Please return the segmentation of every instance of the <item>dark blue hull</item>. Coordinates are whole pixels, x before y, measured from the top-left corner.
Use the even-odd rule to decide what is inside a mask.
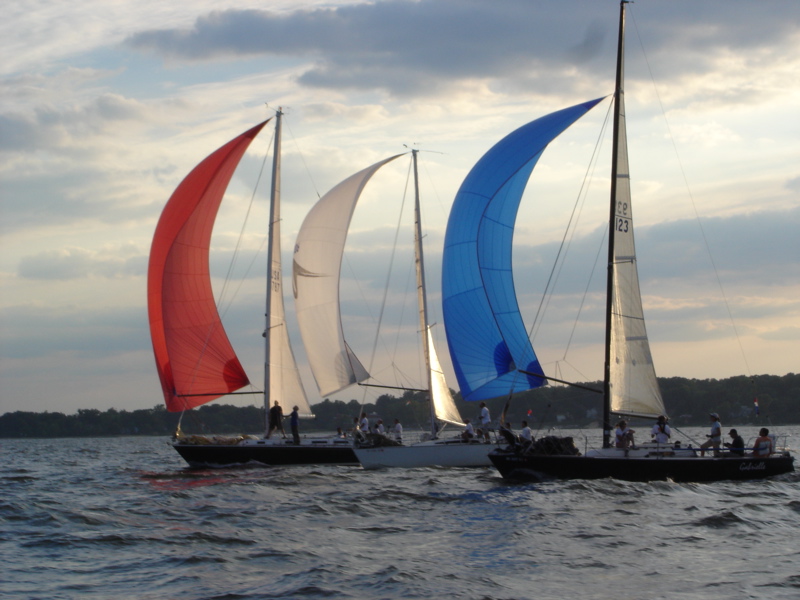
[[[729,480],[746,480],[766,478],[794,471],[794,458],[788,455],[777,455],[766,458],[749,457],[657,457],[622,457],[618,458],[556,455],[527,455],[511,451],[497,450],[489,454],[489,458],[504,478],[512,480],[537,481],[555,478],[560,479],[589,479],[612,478],[629,481],[643,481],[670,480],[678,482],[707,482]]]

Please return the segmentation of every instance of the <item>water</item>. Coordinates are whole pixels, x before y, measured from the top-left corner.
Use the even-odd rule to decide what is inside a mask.
[[[446,597],[476,599],[578,598],[657,599],[799,598],[800,594],[800,547],[795,538],[800,525],[800,472],[767,481],[703,484],[625,483],[614,480],[508,484],[491,469],[428,469],[369,472],[353,467],[240,468],[224,470],[189,470],[163,438],[3,440],[0,506],[0,596],[6,599],[269,599],[273,598],[398,599]],[[782,428],[797,449],[800,428]]]

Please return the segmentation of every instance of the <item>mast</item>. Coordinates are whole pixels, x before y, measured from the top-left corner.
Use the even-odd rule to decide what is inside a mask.
[[[618,176],[628,177],[628,173],[618,174],[618,163],[620,144],[626,144],[626,140],[621,138],[621,126],[624,122],[624,47],[625,5],[628,0],[620,0],[620,10],[614,100],[614,116],[611,177],[608,250],[606,320],[604,373],[603,390],[603,447],[609,447],[611,436],[611,391],[610,386],[612,318],[614,295],[613,287],[615,263],[614,241],[615,236],[617,182]]]
[[[413,166],[415,199],[414,210],[415,263],[417,284],[420,326],[423,341],[424,357],[427,376],[427,387],[431,421],[431,434],[435,437],[437,432],[435,408],[433,398],[433,383],[430,351],[428,341],[428,326],[427,303],[424,268],[419,187],[418,180],[417,158],[418,150],[412,148],[412,160]]]
[[[280,106],[276,112],[275,132],[273,154],[273,165],[270,195],[270,208],[268,228],[267,269],[267,278],[265,308],[265,330],[264,334],[265,344],[264,385],[265,431],[269,433],[268,417],[270,406],[270,393],[271,337],[270,333],[271,325],[273,288],[277,285],[280,291],[281,282],[279,224],[280,216],[280,171],[282,110]],[[279,267],[276,271],[273,262],[277,259]]]

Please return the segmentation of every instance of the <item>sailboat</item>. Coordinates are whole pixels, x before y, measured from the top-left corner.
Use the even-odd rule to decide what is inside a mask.
[[[481,400],[536,388],[549,380],[566,383],[545,375],[530,343],[517,305],[511,270],[511,242],[517,210],[530,174],[549,143],[601,101],[602,97],[552,113],[517,129],[492,147],[475,165],[459,189],[448,221],[443,258],[443,315],[453,364],[465,400]],[[581,454],[570,438],[543,438],[547,443],[493,450],[488,457],[504,478],[530,480],[545,478],[612,478],[641,481],[670,479],[676,481],[708,481],[762,478],[793,471],[793,457],[783,448],[766,458],[728,453],[705,457],[691,446],[647,444],[631,448],[610,447],[611,415],[653,418],[666,413],[657,382],[642,307],[634,242],[623,87],[625,0],[620,5],[614,117],[609,228],[604,382],[603,393],[603,447]]]
[[[324,397],[370,379],[370,374],[345,340],[339,301],[339,281],[343,254],[348,230],[358,199],[369,180],[380,168],[403,155],[398,154],[377,163],[345,179],[322,197],[307,215],[298,233],[293,265],[293,283],[297,318],[310,366],[320,393]],[[414,208],[414,243],[419,319],[427,381],[425,391],[429,396],[431,431],[427,440],[407,445],[393,443],[382,436],[366,435],[356,444],[355,453],[364,468],[431,466],[491,466],[487,454],[494,446],[476,441],[466,442],[459,437],[445,438],[440,436],[445,425],[465,426],[456,407],[437,356],[428,319],[417,169],[417,150],[412,150],[415,201]]]
[[[251,385],[223,327],[213,294],[209,269],[209,248],[214,221],[232,175],[251,142],[269,121],[267,120],[238,136],[211,154],[194,168],[178,186],[164,208],[154,234],[148,268],[148,312],[155,359],[167,410],[181,413]],[[276,111],[267,259],[269,272],[266,292],[265,359],[263,396],[265,412],[277,403],[285,414],[295,406],[300,417],[313,417],[292,351],[284,315],[280,238],[280,173],[282,112]],[[191,467],[215,467],[258,463],[270,465],[308,464],[358,464],[349,440],[334,438],[301,438],[299,444],[291,437],[239,435],[232,436],[185,435],[179,425],[172,445]]]

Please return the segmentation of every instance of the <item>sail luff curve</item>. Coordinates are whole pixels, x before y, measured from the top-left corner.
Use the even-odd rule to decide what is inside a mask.
[[[293,268],[293,287],[297,319],[309,363],[320,393],[324,397],[369,378],[369,373],[345,341],[340,311],[339,286],[342,257],[349,227],[356,204],[366,184],[379,168],[403,154],[398,154],[377,163],[345,179],[320,198],[307,215],[298,233],[294,251]]]
[[[426,336],[426,341],[428,347],[430,378],[430,394],[435,416],[438,420],[458,426],[464,426],[465,424],[456,406],[451,392],[448,385],[436,351],[430,325]]]
[[[314,414],[303,385],[292,347],[286,320],[285,310],[283,280],[281,221],[281,192],[282,126],[283,112],[279,109],[276,115],[272,178],[270,196],[270,212],[268,232],[268,241],[269,245],[267,260],[268,264],[266,303],[265,366],[264,372],[265,409],[269,410],[276,400],[287,415],[295,405],[301,418],[313,418]]]
[[[549,114],[517,129],[492,147],[476,164],[465,179],[455,198],[448,221],[444,249],[442,271],[443,314],[451,357],[463,398],[467,400],[484,400],[542,386],[545,379],[520,373],[518,369],[543,374],[521,318],[514,288],[512,266],[512,245],[514,225],[520,201],[529,177],[540,156],[549,143],[599,102],[600,98]]]
[[[613,229],[611,254],[612,266],[612,281],[609,287],[611,295],[609,366],[609,400],[611,413],[629,416],[654,417],[666,413],[658,384],[646,330],[638,274],[635,246],[626,127],[624,95],[622,91],[624,71],[624,45],[620,49],[620,90],[616,98],[617,143],[614,169],[612,175],[615,179],[614,194],[612,201],[613,216],[610,225]]]
[[[265,121],[232,140],[207,157],[186,176],[173,193],[162,212],[154,234],[148,268],[148,310],[151,336],[157,368],[168,411],[180,411],[200,405],[245,386],[249,380],[224,331],[213,295],[210,277],[208,255],[213,227],[219,206],[236,167],[252,141],[265,125]]]

